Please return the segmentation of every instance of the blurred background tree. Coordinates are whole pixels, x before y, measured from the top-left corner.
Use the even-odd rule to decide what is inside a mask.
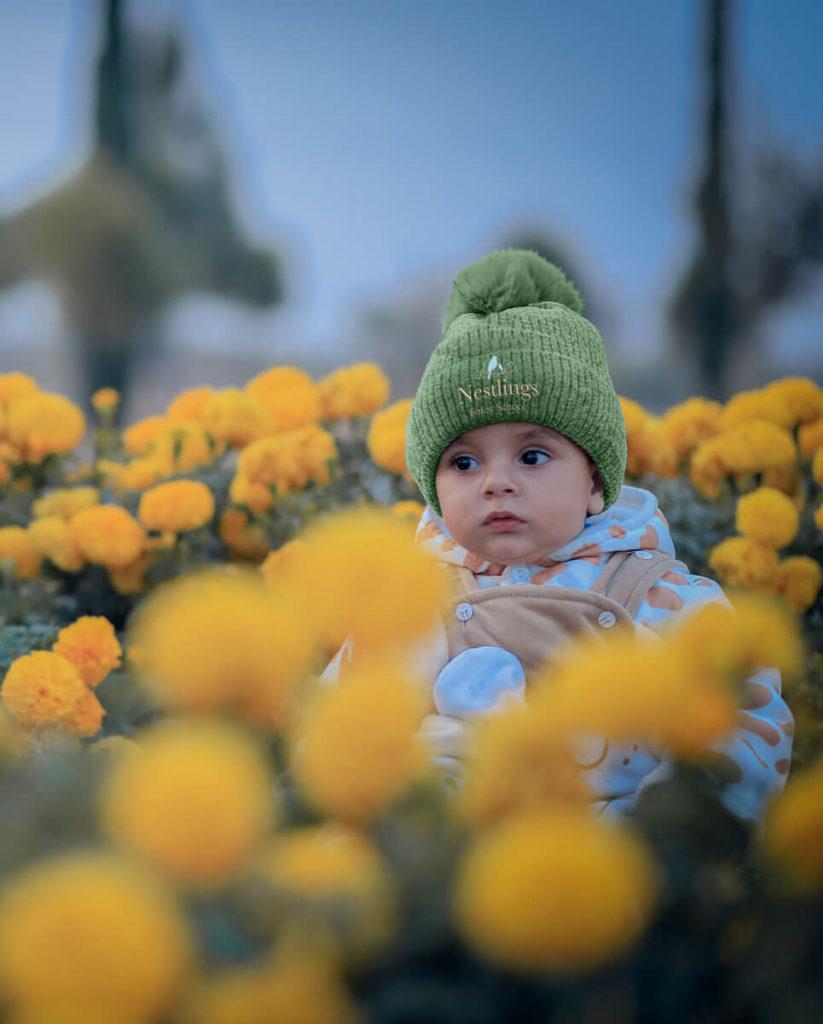
[[[244,240],[232,207],[226,157],[203,106],[186,77],[184,45],[177,31],[137,30],[126,19],[121,0],[102,0],[103,32],[94,85],[94,140],[91,156],[79,172],[46,195],[0,223],[0,290],[31,276],[45,277],[56,288],[77,347],[87,394],[106,384],[126,393],[138,359],[160,345],[159,318],[172,298],[192,290],[212,291],[257,306],[271,305],[282,300],[282,276],[275,253],[255,248]]]
[[[703,71],[704,110],[702,167],[693,199],[697,238],[692,257],[674,289],[667,309],[675,343],[695,359],[702,392],[722,399],[729,395],[729,366],[741,351],[758,345],[758,331],[768,314],[780,305],[805,293],[813,286],[823,265],[823,168],[805,168],[798,157],[774,143],[762,146],[746,166],[735,160],[735,107],[731,97],[734,0],[704,0]]]

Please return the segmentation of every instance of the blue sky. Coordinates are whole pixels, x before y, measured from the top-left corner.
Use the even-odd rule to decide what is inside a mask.
[[[659,310],[675,274],[687,257],[691,235],[689,209],[700,102],[695,65],[701,4],[684,0],[595,0],[564,5],[551,0],[372,2],[267,2],[263,0],[143,0],[134,6],[143,17],[177,8],[191,35],[198,71],[234,157],[237,200],[245,223],[258,239],[279,244],[290,263],[290,329],[311,343],[331,343],[361,305],[388,302],[422,278],[448,279],[462,264],[493,248],[514,224],[540,223],[564,240],[614,318],[614,345],[650,349],[660,334]],[[23,203],[82,159],[87,138],[88,60],[93,53],[97,3],[92,0],[32,0],[0,6],[0,211]],[[742,0],[735,11],[735,87],[743,139],[776,138],[823,164],[823,85],[818,43],[823,37],[823,4]],[[773,326],[801,358],[823,343],[823,308],[808,305],[803,318],[784,318]]]

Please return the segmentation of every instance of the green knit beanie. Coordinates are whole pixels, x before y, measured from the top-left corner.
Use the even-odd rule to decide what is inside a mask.
[[[440,514],[435,484],[436,469],[444,449],[460,435],[474,428],[503,421],[527,421],[551,427],[577,443],[591,457],[603,480],[605,508],[611,506],[619,495],[626,466],[626,430],[621,408],[609,373],[603,339],[593,325],[581,315],[582,298],[560,269],[533,252],[509,249],[493,253],[464,268],[454,281],[446,316],[444,337],[431,355],[414,398],[408,420],[406,456],[408,468],[427,502]]]

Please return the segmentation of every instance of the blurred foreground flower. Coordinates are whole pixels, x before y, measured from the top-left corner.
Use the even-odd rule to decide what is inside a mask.
[[[0,978],[5,998],[30,1019],[110,1021],[120,1024],[147,1024],[171,1009],[189,972],[192,959],[192,943],[186,926],[174,903],[157,882],[131,863],[106,853],[92,852],[67,854],[32,867],[11,879],[0,900]]]
[[[466,941],[495,963],[519,971],[566,973],[593,969],[627,951],[645,927],[655,899],[656,884],[653,862],[643,846],[624,826],[601,822],[586,812],[547,810],[514,817],[478,836],[468,851],[457,878],[454,895],[457,923]]]
[[[349,822],[360,823],[374,818],[428,770],[427,748],[418,731],[424,708],[418,683],[404,674],[394,659],[367,661],[349,672],[340,686],[321,688],[312,704],[301,717],[292,735],[292,766],[296,780],[310,802],[327,815]]]
[[[823,761],[790,782],[784,793],[777,797],[769,811],[765,833],[766,852],[780,864],[791,881],[803,888],[823,889]]]
[[[162,723],[139,735],[137,749],[123,752],[108,777],[101,798],[101,822],[110,835],[178,881],[199,885],[220,884],[245,865],[272,826],[275,789],[263,755],[252,738],[234,726],[204,721]]]
[[[276,597],[267,591],[261,579],[250,571],[214,569],[172,581],[159,589],[142,605],[134,624],[132,639],[143,653],[140,669],[152,693],[167,708],[203,712],[226,711],[273,730],[282,724],[293,692],[314,655],[315,638],[311,623],[300,615],[298,607],[284,595]]]

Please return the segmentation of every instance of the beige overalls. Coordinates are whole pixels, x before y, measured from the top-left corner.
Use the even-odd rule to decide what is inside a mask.
[[[647,592],[667,570],[683,567],[677,560],[659,551],[615,552],[590,590],[584,590],[528,583],[480,588],[470,570],[449,566],[455,584],[442,629],[434,631],[417,650],[414,664],[433,691],[444,669],[471,649],[503,648],[518,660],[525,676],[527,690],[531,675],[552,660],[552,655],[573,636],[599,634],[618,626],[640,628],[632,621]],[[660,763],[660,757],[638,744],[612,744],[599,737],[580,738],[575,755],[591,788],[593,799],[613,811],[625,810],[641,779]],[[434,725],[448,731],[449,719],[441,717]]]

